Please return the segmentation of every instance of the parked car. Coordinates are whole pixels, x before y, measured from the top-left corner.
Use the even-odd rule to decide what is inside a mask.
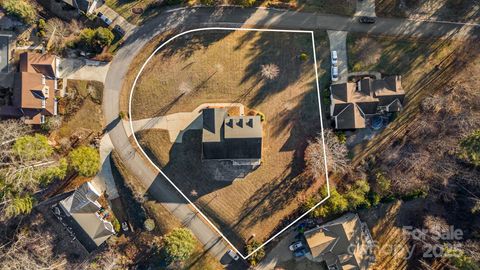
[[[115,31],[122,36],[124,36],[126,32],[120,25],[115,25],[113,29]]]
[[[302,247],[303,247],[303,245],[301,241],[299,241],[292,243],[289,247],[289,249],[292,251],[294,251]]]
[[[377,22],[376,21],[375,17],[362,16],[359,18],[359,22],[361,23],[365,23],[370,24]]]
[[[99,18],[109,26],[112,24],[112,20],[111,20],[102,13],[100,12],[98,12],[97,15]]]
[[[338,60],[337,53],[338,52],[334,50],[334,51],[331,52],[331,63],[333,66],[337,66]]]
[[[127,222],[122,222],[121,226],[123,231],[125,232],[129,231],[129,228]]]
[[[338,67],[334,66],[332,66],[331,69],[331,79],[333,82],[338,81],[338,75],[339,77],[338,71]]]
[[[239,256],[232,250],[228,250],[227,254],[234,260],[237,261],[239,258]]]
[[[305,256],[306,252],[307,254],[308,252],[306,248],[301,248],[294,251],[294,256],[297,257],[301,257]]]

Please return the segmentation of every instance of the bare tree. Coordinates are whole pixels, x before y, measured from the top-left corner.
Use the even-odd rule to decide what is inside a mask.
[[[267,64],[265,65],[261,65],[261,76],[269,80],[272,80],[278,77],[279,73],[279,68],[277,65],[273,64]]]
[[[0,247],[0,260],[2,265],[2,269],[7,270],[34,269],[43,269],[47,270],[52,269],[63,269],[67,263],[65,258],[56,258],[53,253],[53,249],[49,242],[53,239],[52,235],[45,233],[40,234],[36,233],[29,233],[29,230],[21,230],[15,235],[15,239],[11,242],[5,244]]]
[[[326,172],[342,173],[346,172],[349,167],[349,161],[347,157],[348,152],[345,144],[340,143],[336,136],[332,131],[328,129],[324,131],[325,147],[321,136],[317,136],[312,142],[311,140],[305,152],[306,172],[316,179],[321,179],[321,177],[325,176]],[[328,170],[325,166],[325,158],[327,164]]]
[[[2,120],[4,121],[0,121],[0,146],[2,146],[9,143],[14,141],[17,138],[31,132],[31,127],[25,124],[23,121],[19,120]]]

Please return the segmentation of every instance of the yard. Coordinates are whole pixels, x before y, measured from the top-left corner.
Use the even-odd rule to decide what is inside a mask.
[[[76,136],[81,138],[85,138],[85,136],[94,136],[102,132],[104,124],[101,105],[102,101],[103,83],[94,81],[68,80],[65,97],[61,98],[59,102],[59,114],[64,118],[58,130],[53,130],[52,135],[51,136],[57,140],[66,139],[72,139],[72,136]]]
[[[249,6],[245,0],[221,0],[217,1],[205,0],[174,0],[166,1],[165,4],[160,1],[154,0],[139,0],[135,1],[127,0],[105,0],[106,4],[126,19],[131,23],[138,25],[168,8],[168,2],[171,5],[181,5],[188,6],[205,5],[209,6],[222,5],[242,5]],[[287,9],[310,12],[317,12],[350,16],[354,14],[356,6],[356,0],[285,0],[265,0],[263,1],[255,1],[253,6],[257,6],[279,8]]]
[[[443,20],[459,22],[477,22],[480,15],[480,5],[478,1],[466,0],[426,0],[422,1],[416,0],[409,0],[405,1],[399,0],[375,0],[377,16],[386,17],[405,17],[417,19]]]
[[[403,123],[408,123],[408,117],[419,110],[419,104],[426,95],[431,94],[431,89],[437,89],[448,83],[454,74],[454,64],[457,56],[465,53],[465,44],[473,44],[471,40],[437,39],[401,39],[393,37],[365,35],[363,34],[349,33],[347,40],[348,62],[350,71],[378,71],[385,75],[402,75],[402,85],[406,92],[407,101],[405,109],[394,123],[390,123],[385,130],[378,136],[384,143],[392,139],[384,136],[388,134],[393,135],[402,130],[399,126]],[[381,146],[376,138],[367,143],[357,145],[353,151],[355,157],[354,160],[359,161],[367,156],[367,153]]]
[[[240,102],[248,108],[264,113],[262,165],[237,181],[231,182],[240,174],[229,165],[201,161],[201,130],[190,130],[184,133],[182,143],[171,143],[166,130],[154,129],[141,131],[138,136],[144,149],[174,183],[214,221],[234,244],[241,249],[246,239],[253,235],[259,240],[264,240],[282,225],[282,221],[295,212],[309,193],[318,190],[318,185],[303,175],[303,153],[308,140],[320,132],[319,114],[310,34],[299,33],[249,32],[229,32],[203,32],[177,39],[157,54],[146,67],[137,84],[132,102],[132,116],[133,120],[182,112],[189,112],[203,103],[218,102]],[[328,46],[325,33],[316,35],[318,57],[321,66],[328,65]],[[270,81],[260,74],[261,65],[274,64],[278,66],[278,77]],[[320,76],[326,76],[323,68],[319,70]],[[230,181],[213,180],[219,176]]]

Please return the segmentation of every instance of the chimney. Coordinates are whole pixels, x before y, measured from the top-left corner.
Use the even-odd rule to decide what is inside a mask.
[[[42,75],[42,85],[46,85],[46,79],[44,75]]]

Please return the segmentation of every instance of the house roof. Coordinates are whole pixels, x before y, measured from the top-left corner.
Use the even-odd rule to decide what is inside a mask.
[[[56,115],[55,86],[56,86],[55,79],[56,64],[55,57],[51,55],[24,52],[24,53],[20,54],[20,71],[16,76],[16,84],[14,96],[14,105],[23,110],[25,115],[28,119],[25,121],[31,124],[40,124],[41,115]],[[45,107],[42,106],[43,100],[45,100]]]
[[[75,221],[94,243],[96,246],[100,246],[104,242],[115,232],[111,223],[100,218],[100,217],[97,213],[101,207],[97,200],[101,194],[95,189],[91,183],[87,182],[81,186],[70,196],[60,202],[61,207],[67,214],[67,215],[72,217]]]
[[[360,218],[356,214],[350,213],[328,223],[308,231],[304,233],[309,248],[313,257],[326,261],[327,265],[336,264],[341,269],[364,269],[364,259],[356,248],[352,255],[351,246],[359,247],[358,245],[365,242],[361,240],[362,234]]]
[[[68,4],[85,12],[87,12],[89,7],[90,7],[92,0],[64,0],[62,1]]]
[[[207,108],[202,111],[203,126],[202,137],[202,150],[204,159],[260,159],[262,146],[262,129],[260,116],[236,116],[232,117],[228,116],[226,109],[220,108]]]
[[[376,80],[369,78],[364,78],[356,83],[346,83],[331,85],[330,89],[331,93],[331,114],[335,121],[335,125],[337,129],[353,129],[365,127],[365,116],[368,115],[376,114],[378,110],[378,106],[385,106],[388,112],[392,112],[401,110],[404,99],[405,93],[401,85],[401,76],[389,76],[380,80]]]

